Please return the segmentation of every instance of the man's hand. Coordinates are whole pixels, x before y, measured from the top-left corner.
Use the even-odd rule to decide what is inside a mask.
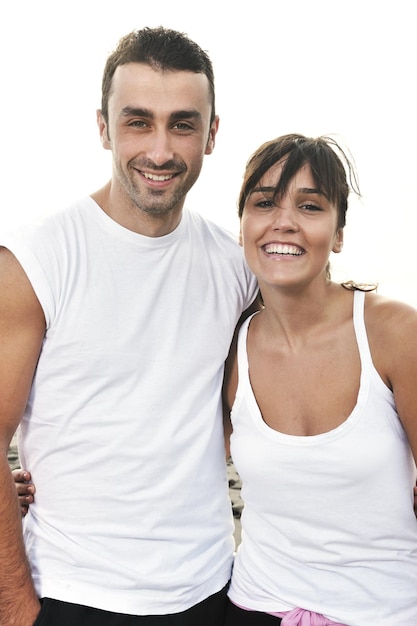
[[[27,470],[19,469],[12,470],[12,475],[14,480],[19,502],[22,518],[26,516],[30,505],[34,502],[35,487],[31,480],[31,474]],[[417,494],[414,501],[417,503]],[[417,493],[417,487],[416,489],[416,495]]]

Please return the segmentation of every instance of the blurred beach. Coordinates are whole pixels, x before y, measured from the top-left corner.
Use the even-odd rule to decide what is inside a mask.
[[[235,526],[235,530],[234,534],[236,546],[237,547],[241,540],[241,525],[240,520],[243,507],[243,501],[241,498],[241,480],[234,466],[232,459],[230,458],[227,463],[227,470],[229,486],[229,494],[231,501]]]
[[[17,446],[16,435],[14,435],[11,444],[9,448],[8,456],[8,460],[10,468],[13,469],[20,467],[20,465],[18,457]]]

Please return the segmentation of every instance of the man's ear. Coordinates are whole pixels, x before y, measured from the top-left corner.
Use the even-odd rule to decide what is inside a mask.
[[[98,109],[96,112],[96,118],[100,136],[101,142],[104,149],[111,150],[111,144],[108,133],[108,127],[101,110]]]
[[[241,229],[240,228],[239,235],[239,244],[242,248],[243,244],[243,237]]]
[[[340,228],[337,230],[335,242],[332,251],[335,253],[339,253],[342,251],[344,238],[344,228]]]
[[[211,125],[209,132],[208,140],[206,145],[205,154],[208,155],[212,153],[214,149],[215,143],[215,138],[218,131],[219,125],[219,118],[220,117],[216,116]]]

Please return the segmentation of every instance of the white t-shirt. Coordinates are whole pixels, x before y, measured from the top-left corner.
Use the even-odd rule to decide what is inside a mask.
[[[240,248],[227,232],[186,209],[178,228],[164,237],[149,238],[127,230],[108,217],[90,197],[72,207],[10,236],[3,236],[0,243],[14,253],[27,274],[45,313],[47,330],[28,405],[20,428],[19,445],[22,465],[31,470],[37,489],[36,500],[24,522],[25,543],[39,595],[127,614],[161,614],[181,612],[222,588],[229,578],[233,552],[233,520],[228,496],[220,396],[224,363],[238,318],[255,296],[255,281],[245,265]]]

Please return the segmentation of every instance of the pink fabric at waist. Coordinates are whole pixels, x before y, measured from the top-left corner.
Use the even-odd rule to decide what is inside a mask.
[[[282,619],[281,626],[345,626],[347,625],[337,622],[335,622],[327,618],[320,614],[299,608],[295,608],[287,612],[268,612],[268,614]],[[240,608],[244,610],[250,611],[254,610],[234,603]]]

